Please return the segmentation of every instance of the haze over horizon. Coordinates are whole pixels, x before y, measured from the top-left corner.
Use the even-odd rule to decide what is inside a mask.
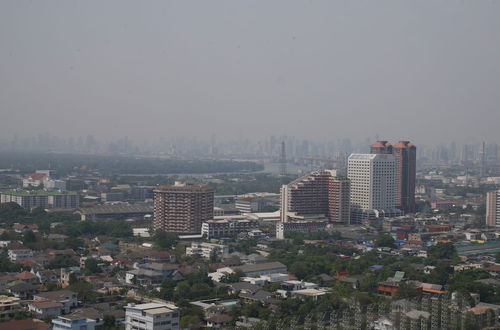
[[[500,142],[500,94],[497,89],[500,84],[500,3],[491,1],[476,2],[400,1],[251,1],[85,1],[73,2],[4,0],[0,4],[0,139],[44,133],[64,137],[92,135],[106,140],[126,136],[139,141],[156,140],[160,137],[194,137],[208,139],[214,134],[221,140],[279,135],[291,135],[312,139],[356,138],[376,135],[389,140],[409,139],[417,143],[481,141]]]

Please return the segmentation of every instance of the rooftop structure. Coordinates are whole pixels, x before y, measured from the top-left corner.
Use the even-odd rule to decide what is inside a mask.
[[[179,310],[175,305],[169,304],[149,303],[136,305],[131,303],[125,307],[126,311],[125,329],[128,330],[136,329],[153,330],[175,330],[179,329]]]

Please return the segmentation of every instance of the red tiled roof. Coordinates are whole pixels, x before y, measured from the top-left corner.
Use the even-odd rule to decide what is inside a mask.
[[[32,173],[24,176],[25,179],[27,179],[31,178],[33,180],[41,180],[46,177],[46,174],[44,173]]]
[[[500,265],[491,265],[488,269],[488,271],[495,272],[500,272]]]
[[[393,146],[395,148],[401,149],[410,147],[409,146],[409,141],[400,141]]]
[[[20,273],[19,273],[14,276],[18,279],[24,280],[25,279],[33,279],[38,278],[34,274],[30,272],[25,271]]]
[[[14,320],[2,323],[1,324],[1,328],[3,329],[16,330],[47,330],[52,327],[52,325],[41,321],[35,320],[26,319],[24,320]]]
[[[29,302],[29,304],[34,306],[38,308],[61,308],[64,306],[60,303],[48,300],[36,300],[34,301]]]
[[[375,143],[370,146],[373,148],[384,148],[391,145],[391,144],[386,141],[376,141]]]

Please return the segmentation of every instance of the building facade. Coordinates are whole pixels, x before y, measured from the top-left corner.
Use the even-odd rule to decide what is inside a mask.
[[[359,222],[368,217],[374,217],[379,218],[390,213],[392,215],[397,214],[396,203],[396,162],[394,156],[390,154],[351,154],[348,159],[348,177],[351,181],[351,204],[353,215],[353,221]]]
[[[179,330],[179,310],[175,305],[169,304],[149,303],[136,305],[131,303],[126,306],[126,313],[125,330]]]
[[[68,315],[60,316],[52,320],[53,330],[95,330],[96,321],[92,319],[87,318]]]
[[[487,193],[486,202],[486,225],[490,227],[500,227],[500,190],[494,190],[496,191],[491,191]]]
[[[415,193],[416,171],[416,147],[408,141],[400,141],[394,145],[392,145],[386,141],[378,141],[371,145],[371,154],[391,154],[394,156],[396,163],[396,174],[395,178],[396,184],[396,206],[406,213],[415,213]]]
[[[75,192],[40,191],[8,191],[0,193],[0,203],[14,202],[24,208],[29,209],[36,207],[47,208],[54,208],[75,209],[79,207],[79,195]]]
[[[20,303],[20,298],[6,296],[1,294],[0,299],[0,322],[14,318],[15,316],[23,310]]]
[[[336,222],[349,223],[350,215],[350,180],[338,177],[335,170],[322,170],[312,172],[286,185],[283,185],[281,189],[281,222],[289,222],[291,218],[297,216],[318,215],[322,215],[327,218],[329,222]]]
[[[213,218],[214,202],[214,189],[207,185],[186,184],[176,183],[175,185],[163,186],[154,190],[154,217],[153,226],[154,230],[162,230],[167,232],[171,232],[187,234],[201,233],[202,223]]]
[[[229,218],[218,220],[219,219],[209,220],[203,222],[202,227],[202,233],[207,239],[218,238],[227,238],[234,237],[241,233],[250,231],[259,228],[259,223],[257,220],[237,219],[233,219]]]

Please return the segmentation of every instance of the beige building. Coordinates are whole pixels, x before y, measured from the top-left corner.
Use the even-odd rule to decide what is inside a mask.
[[[281,187],[281,222],[290,222],[293,218],[304,217],[309,218],[320,215],[332,222],[336,222],[349,223],[350,217],[350,180],[338,177],[335,170],[321,170],[312,172],[288,184]]]
[[[170,232],[188,234],[201,234],[202,223],[213,218],[214,204],[214,189],[207,185],[197,184],[184,184],[177,182],[175,185],[162,186],[154,190],[154,215],[153,226],[154,230],[160,230]]]
[[[21,312],[22,310],[20,303],[20,298],[6,296],[1,294],[0,299],[0,322],[11,319],[15,317],[17,313]]]

